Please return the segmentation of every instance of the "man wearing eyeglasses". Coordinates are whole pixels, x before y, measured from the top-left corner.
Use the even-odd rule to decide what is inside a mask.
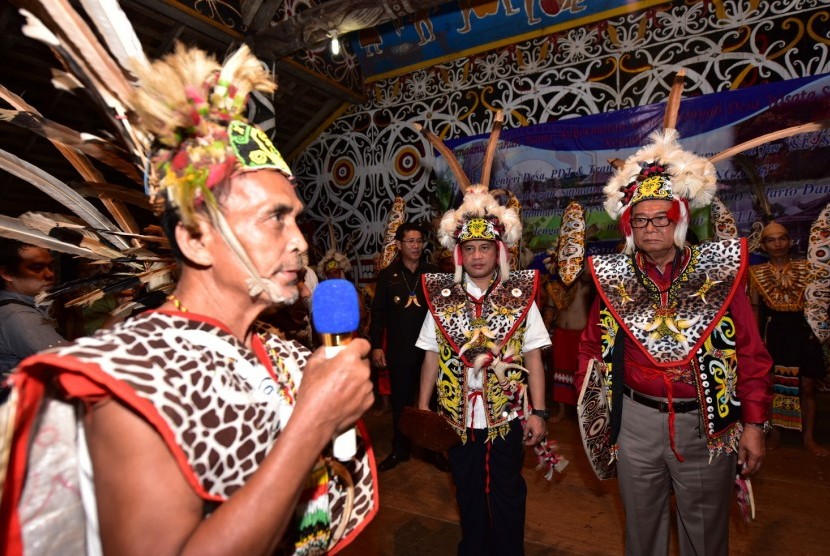
[[[770,410],[770,358],[761,341],[746,292],[746,242],[739,239],[685,246],[691,209],[709,205],[716,189],[716,171],[709,161],[680,149],[674,129],[652,135],[654,143],[643,148],[619,167],[605,187],[607,212],[619,222],[625,238],[625,253],[591,257],[587,263],[599,292],[580,342],[579,366],[575,379],[581,407],[586,407],[586,397],[596,383],[604,386],[610,412],[608,437],[602,439],[603,450],[586,451],[598,476],[608,479],[616,473],[626,517],[626,555],[663,555],[669,552],[670,497],[674,493],[680,555],[727,555],[730,507],[737,466],[743,478],[758,470],[764,458],[764,435]],[[591,436],[592,415],[587,410],[579,415],[586,446],[597,446]]]
[[[423,352],[415,346],[427,309],[420,275],[439,271],[436,267],[422,260],[425,243],[423,230],[416,224],[407,222],[398,227],[395,235],[398,254],[394,261],[379,273],[374,297],[371,308],[370,336],[372,347],[371,355],[373,364],[380,368],[388,368],[390,377],[393,423],[392,453],[377,466],[380,471],[388,471],[410,458],[410,442],[399,429],[399,420],[405,406],[413,404],[418,388]],[[446,462],[439,459],[443,456],[432,456],[437,467],[446,471]]]

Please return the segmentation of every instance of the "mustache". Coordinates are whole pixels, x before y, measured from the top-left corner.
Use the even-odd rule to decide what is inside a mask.
[[[296,257],[294,261],[280,264],[277,268],[275,272],[292,271],[301,271],[307,268],[304,263],[302,256],[302,253],[295,253]]]

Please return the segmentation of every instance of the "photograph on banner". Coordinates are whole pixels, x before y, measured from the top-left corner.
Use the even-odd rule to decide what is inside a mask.
[[[622,239],[617,224],[605,214],[603,189],[613,170],[610,160],[627,158],[648,142],[648,134],[662,128],[665,104],[656,104],[604,114],[567,119],[549,123],[503,130],[493,164],[490,188],[510,191],[520,202],[524,231],[523,246],[538,254],[555,244],[563,212],[570,201],[578,201],[585,210],[588,253],[612,253]],[[797,135],[762,145],[716,163],[719,197],[733,214],[741,236],[748,236],[754,224],[773,218],[790,229],[797,253],[805,253],[810,224],[830,199],[830,131],[825,130]],[[709,158],[732,146],[786,127],[830,118],[830,74],[731,91],[713,93],[682,100],[678,117],[678,130],[683,148]],[[487,135],[446,142],[474,182],[480,177]],[[442,209],[457,205],[462,194],[445,160],[436,158],[437,195]],[[701,241],[712,237],[708,210],[694,211],[690,227]]]

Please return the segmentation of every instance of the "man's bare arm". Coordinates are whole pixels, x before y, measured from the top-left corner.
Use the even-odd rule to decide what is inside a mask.
[[[365,340],[355,340],[334,359],[325,361],[320,350],[309,360],[292,417],[271,451],[248,482],[217,508],[209,518],[203,519],[203,503],[188,484],[162,439],[148,423],[117,402],[102,403],[87,415],[86,429],[94,471],[103,549],[108,554],[271,554],[279,543],[293,516],[300,491],[311,468],[333,435],[351,426],[372,404],[373,398],[367,357],[369,345]]]

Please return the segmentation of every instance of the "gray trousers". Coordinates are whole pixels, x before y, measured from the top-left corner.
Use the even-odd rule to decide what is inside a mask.
[[[685,461],[679,462],[670,447],[668,414],[623,397],[622,422],[619,437],[618,481],[626,517],[626,554],[633,556],[661,556],[668,553],[670,518],[670,492],[674,492],[677,511],[678,533],[681,556],[702,555],[726,555],[728,551],[729,518],[736,467],[736,454],[721,454],[710,463],[705,434],[697,432],[700,427],[699,411],[676,414],[675,448]]]

